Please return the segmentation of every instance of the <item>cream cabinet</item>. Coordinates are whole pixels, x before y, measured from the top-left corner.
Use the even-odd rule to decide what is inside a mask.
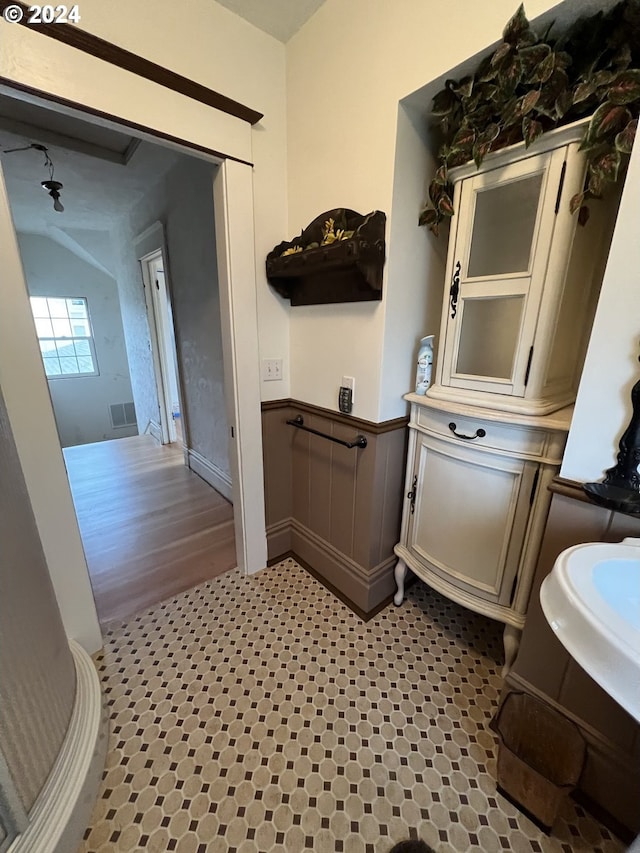
[[[401,538],[396,548],[396,605],[402,604],[407,568],[437,591],[470,609],[505,623],[505,674],[516,657],[550,499],[548,486],[559,469],[615,219],[618,197],[592,203],[590,221],[583,227],[570,211],[569,199],[583,189],[586,169],[585,154],[579,150],[585,121],[547,133],[527,149],[521,143],[487,156],[479,170],[472,163],[452,170],[455,214],[451,224],[444,297],[434,383],[424,396],[407,395],[411,408],[410,437]]]
[[[581,122],[546,134],[527,150],[522,143],[488,156],[478,171],[473,163],[451,171],[456,215],[452,219],[435,385],[428,392],[431,397],[538,416],[562,408],[574,400],[610,238],[615,203],[592,202],[590,219],[586,226],[578,226],[578,216],[570,212],[569,199],[583,188],[586,165],[584,153],[578,150],[585,124]]]
[[[432,400],[427,397],[410,394],[405,398],[411,403],[410,435],[401,541],[394,550],[399,559],[394,573],[398,589],[394,603],[402,603],[407,567],[434,589],[472,610],[505,623],[505,672],[514,660],[524,622],[533,575],[550,499],[548,486],[559,469],[571,415],[570,407],[547,416],[505,415],[494,410]]]

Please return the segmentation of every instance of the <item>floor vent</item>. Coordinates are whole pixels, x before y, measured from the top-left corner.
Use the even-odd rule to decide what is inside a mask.
[[[111,404],[109,408],[112,426],[114,429],[119,428],[138,425],[137,424],[134,402]]]

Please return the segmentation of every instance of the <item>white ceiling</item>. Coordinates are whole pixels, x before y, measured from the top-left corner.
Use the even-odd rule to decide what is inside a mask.
[[[111,271],[110,259],[94,249],[98,244],[90,234],[109,232],[120,217],[131,209],[152,187],[156,185],[181,156],[166,148],[146,142],[139,143],[125,164],[121,152],[131,149],[131,137],[17,101],[0,98],[0,159],[16,231],[49,237],[104,271]],[[65,212],[54,212],[52,200],[41,186],[41,181],[50,179],[43,152],[31,149],[7,154],[6,149],[21,148],[32,143],[45,144],[55,167],[54,179],[62,182],[61,199]],[[13,132],[17,125],[23,132]]]
[[[216,0],[220,4],[285,44],[313,15],[326,0]]]

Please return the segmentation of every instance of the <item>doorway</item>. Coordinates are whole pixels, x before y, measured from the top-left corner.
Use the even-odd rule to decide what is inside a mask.
[[[17,245],[3,182],[0,175],[0,245],[5,263],[6,285],[0,293],[0,379],[34,511],[67,633],[79,639],[91,653],[100,647],[101,639],[77,527],[38,347],[32,336],[32,320]],[[266,559],[259,396],[252,182],[250,164],[220,159],[199,149],[201,158],[220,163],[213,182],[217,232],[219,236],[218,258],[227,396],[233,491],[235,533],[238,565],[244,572],[255,572],[266,565]],[[112,120],[92,112],[90,95],[80,112],[67,104],[57,110],[115,129],[131,129],[125,121]],[[141,136],[164,141],[162,110],[157,116],[158,138],[149,127]],[[48,108],[49,101],[44,91],[34,95],[21,93],[20,97]],[[6,84],[1,91],[15,98],[16,92]],[[194,154],[188,138],[182,147],[185,153]]]

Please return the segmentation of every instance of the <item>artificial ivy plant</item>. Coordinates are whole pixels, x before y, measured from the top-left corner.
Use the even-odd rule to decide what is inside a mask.
[[[440,222],[454,214],[449,169],[473,159],[478,167],[489,152],[523,141],[527,147],[546,131],[591,115],[580,147],[587,152],[587,174],[584,190],[570,199],[571,212],[579,211],[580,223],[585,224],[589,214],[587,200],[601,197],[608,184],[616,182],[625,169],[636,132],[640,110],[640,0],[624,0],[608,12],[581,18],[561,37],[551,38],[552,25],[541,37],[533,31],[521,5],[504,29],[502,44],[481,63],[475,73],[460,80],[446,80],[445,88],[434,96],[432,113],[438,117],[442,141],[438,154],[439,166],[429,188],[429,201],[421,212],[419,222],[438,235]]]

